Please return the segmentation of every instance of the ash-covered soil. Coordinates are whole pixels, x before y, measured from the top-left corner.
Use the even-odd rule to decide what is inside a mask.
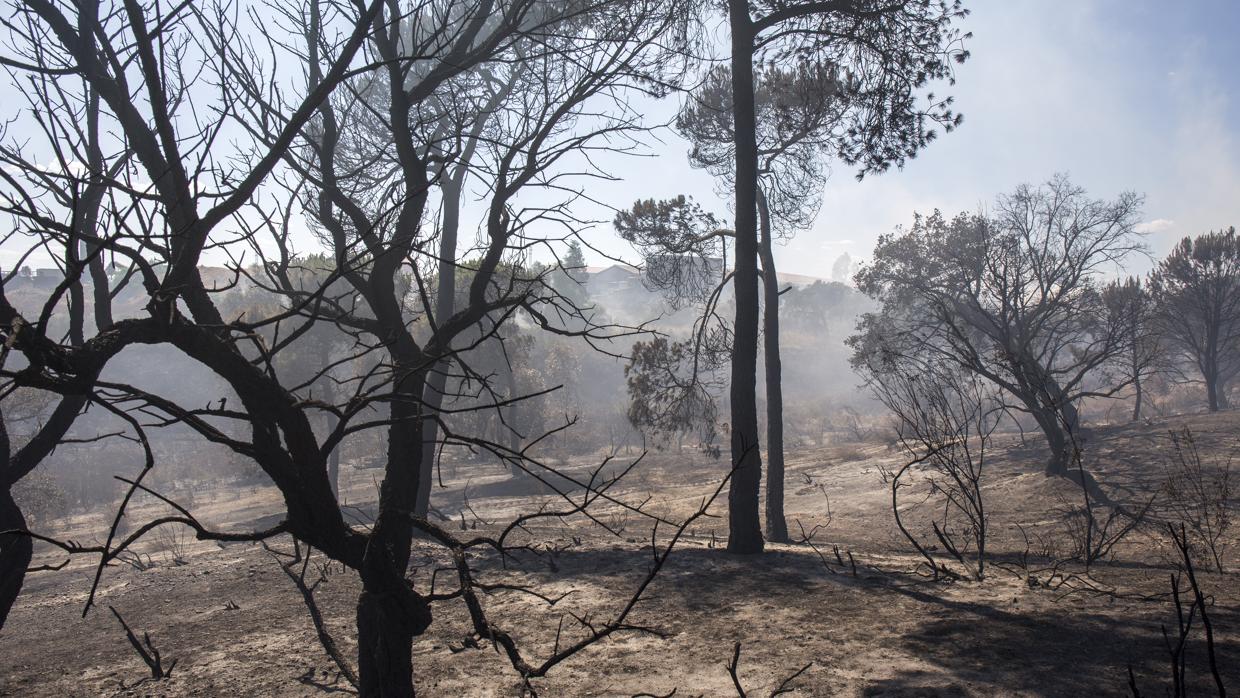
[[[1008,435],[992,450],[985,474],[992,562],[983,581],[933,581],[915,572],[918,560],[892,523],[890,490],[879,469],[901,465],[900,454],[877,442],[788,450],[787,513],[794,539],[812,532],[812,544],[769,545],[764,556],[740,557],[722,551],[725,518],[701,518],[678,547],[628,622],[655,632],[621,632],[557,666],[533,686],[547,696],[736,695],[726,664],[741,642],[739,677],[751,695],[767,695],[798,668],[810,666],[790,684],[793,695],[1035,696],[1127,695],[1130,664],[1144,695],[1163,695],[1170,682],[1162,626],[1174,635],[1175,617],[1168,595],[1173,555],[1160,521],[1171,513],[1158,501],[1145,524],[1116,546],[1113,558],[1086,572],[1079,564],[1048,571],[1049,557],[1069,545],[1060,513],[1081,500],[1080,488],[1070,481],[1041,474],[1044,456],[1031,435],[1027,446]],[[149,569],[117,564],[105,569],[94,607],[82,617],[96,562],[84,555],[59,571],[32,573],[0,639],[0,696],[167,695],[326,695],[352,691],[323,651],[297,591],[269,552],[254,544],[217,545],[167,535],[148,541]],[[563,523],[540,522],[519,536],[540,553],[519,553],[505,565],[492,553],[474,557],[481,580],[528,586],[556,602],[504,590],[482,598],[494,620],[517,638],[531,664],[541,659],[583,633],[575,617],[603,623],[627,601],[651,564],[650,523],[612,504],[600,503],[591,509],[616,535],[580,516]],[[1168,470],[1169,430],[1191,425],[1206,461],[1226,463],[1236,448],[1240,414],[1175,418],[1093,430],[1085,463],[1113,504],[1133,510],[1158,493]],[[459,600],[435,605],[435,622],[414,648],[419,693],[430,696],[518,696],[522,684],[504,656],[488,645],[467,648],[468,620]],[[463,536],[482,535],[548,499],[527,482],[514,487],[496,464],[462,464],[444,473],[447,489],[436,492],[434,504]],[[650,454],[611,493],[668,519],[688,517],[718,482],[727,464],[687,454]],[[1240,692],[1240,575],[1201,570],[1223,676],[1231,690]],[[260,488],[198,494],[192,507],[210,525],[233,530],[266,526],[279,519],[276,493]],[[328,628],[350,658],[357,576],[315,556],[308,570]],[[419,541],[409,574],[421,590],[446,591],[452,581],[442,549]],[[171,679],[154,682],[107,607],[113,606],[175,666]],[[925,474],[914,474],[917,485],[901,492],[901,508],[911,529],[929,533]],[[349,471],[346,492],[360,525],[374,500],[373,471]],[[1199,626],[1187,648],[1190,695],[1212,691]],[[56,534],[84,542],[105,535],[107,523],[101,512],[76,517]],[[1240,570],[1236,530],[1230,531],[1223,567]],[[154,501],[136,506],[131,525],[162,512]],[[35,564],[58,564],[65,556],[43,545]],[[585,474],[588,464],[574,461],[568,469]],[[286,537],[272,542],[281,551],[292,547]],[[657,540],[662,547],[670,530],[662,525]],[[710,511],[722,516],[725,496]]]

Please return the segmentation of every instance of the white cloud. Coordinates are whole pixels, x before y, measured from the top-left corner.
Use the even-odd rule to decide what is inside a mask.
[[[1137,232],[1145,234],[1159,234],[1174,229],[1176,221],[1163,218],[1159,218],[1139,223],[1134,228]]]

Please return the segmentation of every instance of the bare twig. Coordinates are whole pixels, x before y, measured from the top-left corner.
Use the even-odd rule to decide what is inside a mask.
[[[161,680],[170,676],[178,660],[173,659],[166,668],[163,666],[161,654],[154,645],[148,633],[144,632],[141,642],[117,610],[113,606],[108,607],[123,628],[130,644],[148,666],[152,674],[151,678],[155,680]]]

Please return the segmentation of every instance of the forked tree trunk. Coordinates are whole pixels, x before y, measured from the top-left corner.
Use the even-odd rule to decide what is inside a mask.
[[[1045,470],[1047,476],[1068,477],[1075,450],[1081,445],[1079,414],[1073,402],[1069,400],[1053,376],[1032,358],[1018,355],[1011,364],[1011,369],[1016,376],[1021,390],[1015,396],[1021,400],[1043,433],[1050,451]]]
[[[367,561],[361,573],[363,588],[358,600],[357,614],[359,695],[365,698],[407,698],[415,695],[412,660],[412,644],[431,624],[431,612],[428,604],[409,587],[402,574],[397,574],[396,563],[383,551],[374,555],[390,559],[371,561],[371,549],[367,550]]]
[[[768,541],[786,543],[789,539],[784,509],[784,462],[782,374],[779,333],[779,287],[773,255],[770,215],[763,193],[759,190],[757,199],[761,232],[760,252],[763,272],[764,306],[763,318],[765,373],[767,405],[766,537]]]
[[[727,550],[734,553],[760,553],[764,548],[759,513],[761,472],[756,397],[756,364],[758,321],[757,242],[757,170],[756,121],[753,92],[753,29],[747,0],[729,0],[734,129],[736,150],[735,177],[735,315],[730,394],[732,478],[729,484],[729,535]]]

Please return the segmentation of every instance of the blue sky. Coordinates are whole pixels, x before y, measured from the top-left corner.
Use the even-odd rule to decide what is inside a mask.
[[[1038,182],[1064,171],[1096,197],[1111,197],[1127,189],[1146,195],[1143,220],[1152,254],[1162,256],[1177,238],[1240,222],[1240,0],[1187,0],[1178,4],[1145,0],[987,0],[967,3],[974,12],[963,25],[975,35],[967,44],[973,58],[959,69],[956,87],[936,86],[935,92],[953,94],[966,121],[959,130],[940,139],[904,168],[857,183],[848,167],[834,167],[818,221],[776,251],[781,271],[827,277],[836,258],[846,251],[856,260],[868,257],[878,236],[910,221],[914,212],[940,208],[949,213],[979,209],[1022,182]],[[645,158],[617,158],[607,166],[621,181],[589,183],[589,196],[610,206],[624,207],[641,198],[689,194],[723,214],[728,204],[715,196],[712,178],[687,166],[685,142],[664,130]],[[635,255],[604,222],[586,233],[587,241],[613,255],[633,260]],[[652,121],[669,120],[676,111],[675,99],[643,106]],[[582,215],[608,222],[612,212],[600,206]],[[16,249],[0,249],[0,267],[6,268],[16,256]],[[1133,272],[1149,268],[1149,260],[1133,260]],[[601,256],[589,254],[589,263],[603,263]],[[0,88],[8,103],[13,87]],[[313,246],[306,236],[302,251]]]
[[[837,166],[827,187],[822,211],[813,229],[801,233],[776,253],[782,271],[828,277],[832,262],[844,251],[856,259],[867,258],[878,236],[910,221],[915,210],[973,211],[1023,182],[1040,182],[1064,171],[1096,197],[1110,198],[1127,189],[1145,194],[1144,221],[1152,254],[1162,256],[1177,238],[1240,222],[1240,1],[1200,0],[1179,3],[1121,0],[1054,2],[1047,0],[993,0],[968,4],[973,10],[964,27],[975,34],[967,45],[973,56],[959,71],[956,87],[935,92],[954,94],[966,120],[959,130],[940,139],[903,169],[857,183],[849,169]],[[681,189],[724,210],[725,203],[714,198],[710,179],[684,165],[685,146],[671,138],[659,158],[640,167],[624,186],[638,196],[661,196]],[[1133,270],[1148,268],[1149,261],[1133,260]],[[598,230],[600,243],[608,231]]]

